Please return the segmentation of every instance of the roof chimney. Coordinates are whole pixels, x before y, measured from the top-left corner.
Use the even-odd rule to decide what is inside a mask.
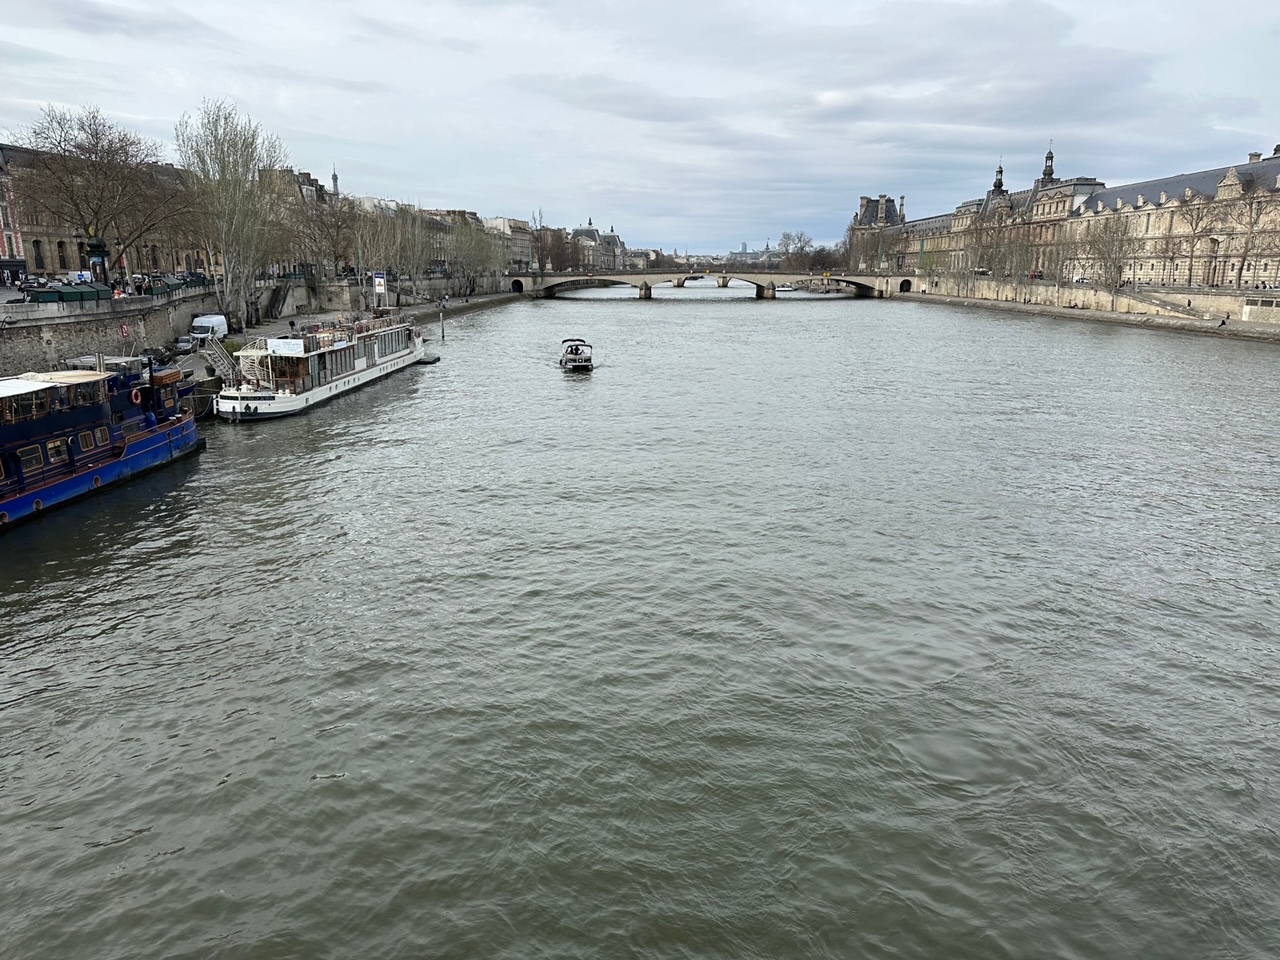
[[[1261,159],[1261,152],[1250,152],[1248,155],[1248,163],[1258,163]]]

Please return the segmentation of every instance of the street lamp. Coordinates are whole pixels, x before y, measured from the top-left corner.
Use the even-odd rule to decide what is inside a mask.
[[[125,275],[124,252],[121,239],[118,236],[115,240],[116,254],[116,267],[119,272],[119,280],[122,291],[125,286]]]

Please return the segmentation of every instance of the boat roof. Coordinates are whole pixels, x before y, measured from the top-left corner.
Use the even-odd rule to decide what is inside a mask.
[[[562,340],[562,344],[578,343],[579,344],[586,344],[586,341],[580,338],[567,338]]]
[[[41,372],[30,372],[14,377],[0,378],[0,397],[10,397],[39,392],[50,388],[102,381],[114,377],[114,373],[100,373],[96,371],[78,370]]]
[[[129,371],[140,373],[148,362],[155,359],[144,355],[134,355],[132,356],[105,356],[101,358],[104,368],[114,372]],[[96,355],[70,358],[66,358],[63,362],[69,369],[97,371],[99,359]]]

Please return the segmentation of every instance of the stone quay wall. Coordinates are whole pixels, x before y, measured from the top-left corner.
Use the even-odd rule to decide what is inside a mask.
[[[63,359],[100,353],[111,355],[129,355],[156,352],[170,345],[179,336],[189,331],[193,317],[218,311],[217,299],[211,289],[198,291],[182,290],[155,297],[127,297],[104,301],[34,304],[0,304],[0,376],[59,369]]]
[[[1086,315],[1090,312],[1130,315],[1138,319],[1166,318],[1217,322],[1225,318],[1230,324],[1251,323],[1270,327],[1280,321],[1280,292],[1221,288],[1170,289],[1144,286],[1126,287],[1116,292],[1113,306],[1112,293],[1102,287],[1086,284],[1055,284],[1048,282],[1001,282],[988,278],[961,279],[920,277],[912,292],[963,300],[1023,304],[1078,310]]]
[[[220,311],[212,286],[198,289],[186,288],[154,297],[123,297],[106,301],[0,304],[0,376],[60,369],[62,360],[95,354],[130,355],[163,352],[180,336],[189,332],[193,317]],[[324,283],[312,287],[302,280],[287,281],[285,298],[280,308],[280,318],[332,312],[363,311],[372,306],[372,291],[344,281]],[[459,280],[434,279],[408,284],[391,284],[382,304],[396,305],[398,291],[401,306],[406,309],[431,306],[446,294],[458,297]],[[504,291],[501,277],[487,277],[478,282],[477,296]],[[259,306],[265,311],[276,283],[264,283],[258,287]]]

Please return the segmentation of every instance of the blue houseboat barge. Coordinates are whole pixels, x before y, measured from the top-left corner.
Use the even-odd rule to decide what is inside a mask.
[[[46,510],[119,483],[135,475],[167,464],[203,447],[192,413],[178,404],[182,373],[175,369],[151,371],[149,376],[133,376],[106,370],[67,370],[0,378],[0,531]]]

